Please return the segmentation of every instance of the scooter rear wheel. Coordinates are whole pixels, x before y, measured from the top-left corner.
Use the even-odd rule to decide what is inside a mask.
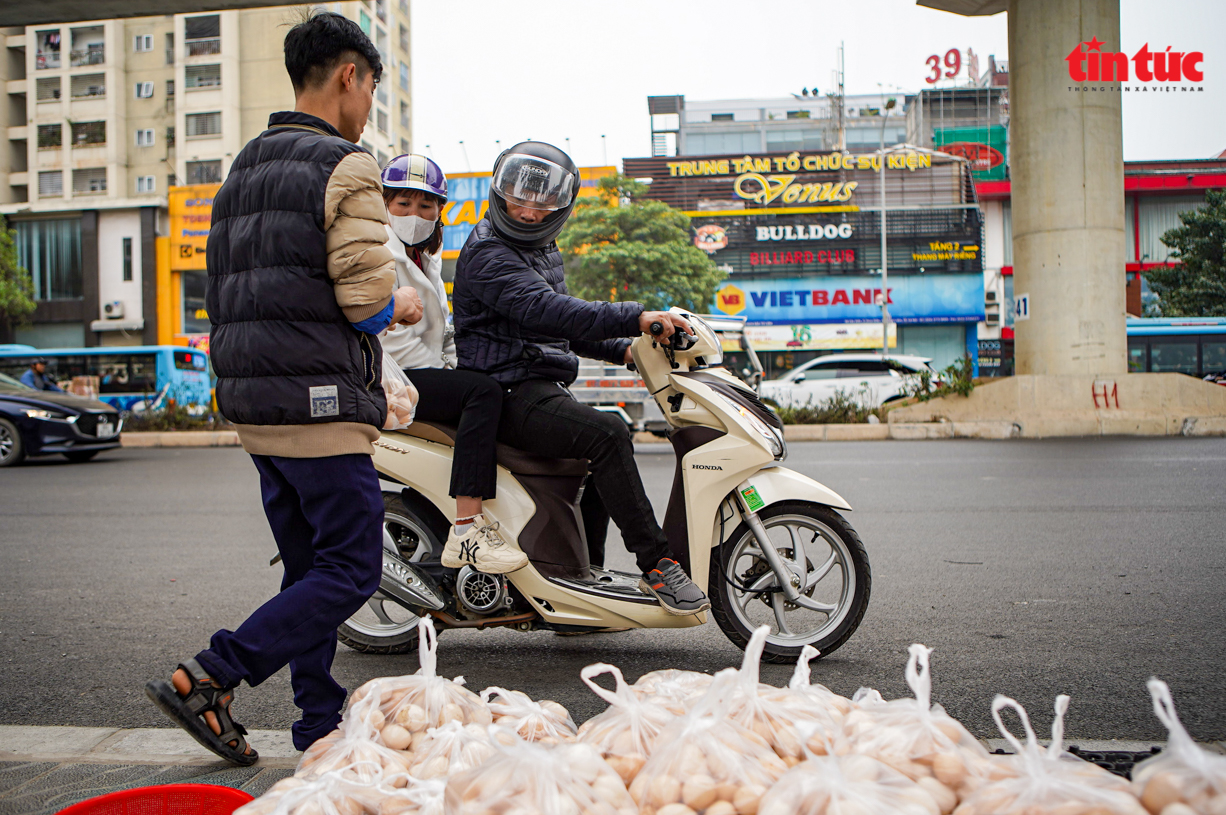
[[[867,556],[858,535],[841,515],[827,507],[797,500],[769,505],[759,513],[767,534],[803,595],[823,612],[789,602],[781,591],[762,591],[779,584],[748,525],[741,522],[712,559],[709,582],[712,615],[723,632],[737,646],[745,649],[754,630],[762,624],[770,625],[762,660],[775,663],[793,662],[806,644],[827,655],[847,641],[860,623],[867,608],[872,582]],[[754,589],[761,593],[739,590],[729,579],[744,589]]]
[[[385,655],[409,653],[416,649],[418,643],[417,626],[419,616],[377,591],[363,607],[337,629],[338,640],[350,648],[363,653]],[[413,562],[439,557],[446,538],[440,538],[437,518],[432,518],[426,510],[412,504],[406,504],[401,495],[385,492],[384,547],[394,547],[402,558]]]

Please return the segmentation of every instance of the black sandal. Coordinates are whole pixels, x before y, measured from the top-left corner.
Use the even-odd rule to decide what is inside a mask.
[[[146,693],[158,708],[164,712],[203,746],[227,761],[240,766],[250,766],[258,760],[258,753],[248,745],[244,737],[248,731],[229,716],[229,707],[233,699],[233,690],[220,688],[213,684],[210,676],[194,658],[179,664],[192,681],[192,687],[187,696],[180,696],[173,684],[164,680],[151,680],[146,685]],[[215,734],[204,719],[203,713],[213,711],[222,730],[221,734]],[[238,746],[231,746],[230,742],[236,742]]]

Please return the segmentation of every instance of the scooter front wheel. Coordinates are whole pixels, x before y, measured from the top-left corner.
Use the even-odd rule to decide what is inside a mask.
[[[839,513],[827,507],[806,502],[788,501],[770,505],[758,513],[769,539],[789,573],[790,583],[802,594],[803,604],[788,600],[749,526],[742,521],[712,559],[709,583],[712,616],[730,641],[745,649],[754,630],[764,624],[770,627],[762,658],[765,662],[794,662],[805,645],[810,645],[826,656],[846,642],[862,621],[870,597],[871,574],[865,549],[856,532]]]

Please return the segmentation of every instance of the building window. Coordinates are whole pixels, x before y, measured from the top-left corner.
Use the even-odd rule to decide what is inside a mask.
[[[410,13],[408,0],[399,0],[399,8],[401,13],[407,15]]]
[[[134,52],[148,52],[153,50],[153,39],[152,35],[136,35],[134,38]]]
[[[72,147],[78,147],[106,145],[106,121],[95,121],[93,122],[77,122],[71,123]]]
[[[73,75],[70,80],[70,96],[75,99],[93,97],[104,98],[106,93],[105,80],[105,74]]]
[[[37,150],[61,149],[62,145],[62,125],[58,123],[52,124],[38,125],[37,132]]]
[[[74,68],[89,65],[100,65],[105,63],[104,30],[102,26],[90,26],[90,27],[71,29],[72,49],[70,57],[70,63]]]
[[[373,156],[374,148],[368,142],[364,141],[360,143],[361,148]]]
[[[359,10],[359,26],[364,33],[369,37],[371,34],[371,17],[363,10]]]
[[[122,279],[125,283],[133,280],[132,237],[124,237],[122,240]]]
[[[409,66],[407,62],[402,61],[400,64],[399,77],[400,83],[400,87],[405,90],[409,90]]]
[[[182,310],[182,324],[184,334],[208,334],[212,330],[206,309],[207,271],[185,271],[181,272]]]
[[[409,140],[405,138],[400,138],[400,150],[401,154],[407,154],[411,153]]]
[[[172,31],[165,34],[165,56],[167,65],[173,65],[175,61],[174,35]]]
[[[399,24],[398,33],[399,46],[401,50],[407,53],[410,51],[409,29],[403,24]]]
[[[19,264],[30,271],[34,285],[35,300],[71,299],[81,297],[83,280],[79,218],[11,222],[11,227],[15,229]]]
[[[50,77],[36,79],[36,98],[37,102],[47,102],[60,100],[62,91],[61,77]]]
[[[40,198],[51,197],[62,197],[63,191],[62,170],[39,172],[38,187],[38,194]]]
[[[382,169],[387,166],[389,159],[387,154],[380,150],[377,153],[376,158],[377,162]]]
[[[722,121],[734,121],[734,113],[713,113],[711,116],[711,122]]]
[[[58,29],[35,31],[36,43],[36,70],[60,68],[61,64],[60,46],[61,42],[61,34]]]
[[[84,195],[105,193],[107,189],[107,174],[106,167],[92,168],[76,169],[72,171],[73,195]]]
[[[190,161],[186,163],[187,184],[204,184],[221,182],[222,169],[220,160],[211,160],[207,161]]]
[[[188,114],[186,118],[186,134],[187,139],[215,137],[221,134],[221,112],[209,112],[208,113]]]
[[[154,83],[150,81],[143,82],[139,82],[135,84],[135,97],[139,99],[145,99],[152,98],[154,94]]]
[[[175,126],[168,126],[166,130],[166,141],[168,146],[175,146]]]
[[[185,90],[206,89],[221,87],[221,67],[219,63],[210,65],[190,65],[185,67]]]
[[[377,113],[377,124],[378,130],[382,133],[388,133],[388,114],[380,108]]]
[[[407,102],[401,100],[399,104],[400,112],[400,126],[403,128],[410,128],[410,108]]]
[[[387,21],[387,9],[385,0],[375,0],[375,6],[376,14],[379,20],[383,21]]]
[[[220,23],[220,15],[207,15],[196,17],[188,17],[185,21],[185,43],[188,57],[221,54]]]
[[[138,194],[145,193],[156,193],[156,187],[155,176],[149,175],[147,176],[138,176],[136,180],[136,191]]]
[[[175,96],[175,83],[173,79],[169,80],[166,80],[166,94],[167,98]]]
[[[382,83],[378,83],[376,91],[376,97],[378,102],[384,105],[388,105],[388,96],[386,88]]]
[[[141,147],[154,146],[154,129],[150,128],[136,129],[136,146]]]

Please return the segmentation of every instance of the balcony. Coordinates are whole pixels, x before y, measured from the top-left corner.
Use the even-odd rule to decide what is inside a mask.
[[[96,65],[101,65],[105,63],[105,50],[103,46],[99,45],[77,50],[73,50],[70,54],[70,66],[77,67]]]
[[[61,56],[59,50],[55,51],[39,51],[36,55],[36,70],[51,69],[57,69],[61,67]]]
[[[213,37],[213,38],[190,40],[186,40],[185,44],[188,57],[192,57],[213,55],[217,55],[221,53],[221,37]]]

